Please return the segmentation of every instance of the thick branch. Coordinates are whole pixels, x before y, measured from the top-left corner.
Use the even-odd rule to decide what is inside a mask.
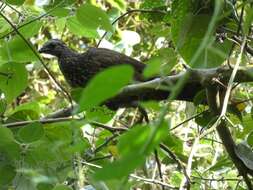
[[[217,85],[222,85],[215,81],[220,81],[220,83],[226,84],[232,72],[231,68],[225,67],[218,67],[220,68],[204,69],[186,69],[188,70],[179,74],[162,78],[157,78],[150,81],[139,83],[129,85],[123,88],[119,94],[104,103],[111,109],[116,109],[120,107],[132,107],[137,106],[136,102],[141,101],[146,101],[153,100],[157,101],[162,100],[166,100],[170,95],[173,90],[173,88],[182,77],[189,76],[188,80],[184,83],[181,91],[175,99],[175,100],[192,101],[198,92],[213,84],[219,86]],[[235,80],[235,82],[241,83],[244,82],[253,82],[253,68],[245,68],[240,68],[237,73]],[[73,108],[65,108],[53,113],[45,118],[51,118],[66,117],[71,115]],[[203,103],[207,103],[207,100],[203,100]],[[76,107],[74,105],[74,110]]]

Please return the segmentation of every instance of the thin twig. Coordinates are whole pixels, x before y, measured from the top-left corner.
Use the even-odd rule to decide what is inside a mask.
[[[103,147],[107,146],[110,142],[114,140],[118,135],[119,134],[113,134],[113,135],[105,140],[102,144],[97,147],[96,148],[96,149],[92,152],[97,153],[100,151],[102,151],[100,150],[104,148]]]
[[[3,127],[12,128],[24,126],[30,124],[40,122],[38,123],[45,124],[54,123],[68,121],[81,121],[85,119],[83,118],[76,118],[76,119],[69,117],[65,117],[61,118],[57,118],[49,119],[38,120],[22,121],[10,123],[2,124]],[[89,121],[86,123],[88,123],[97,127],[99,127],[107,130],[113,133],[119,131],[125,131],[129,130],[127,128],[119,127],[113,127],[94,121]]]
[[[7,77],[10,77],[11,73],[8,73],[0,72],[0,75]]]
[[[226,92],[223,102],[222,110],[220,116],[225,116],[227,109],[229,99],[231,90],[233,86],[233,84],[237,71],[238,71],[242,56],[246,43],[246,38],[244,38],[240,52],[240,54],[238,56],[236,63],[234,67],[230,78],[228,83]]]
[[[113,156],[110,154],[105,156],[99,157],[97,157],[87,160],[89,162],[93,162],[106,159],[110,158]]]
[[[194,178],[203,180],[208,181],[239,181],[242,179],[236,178],[224,178],[224,177],[216,179],[217,178],[206,178],[199,176],[200,177],[196,176],[191,176]]]
[[[189,189],[190,187],[191,182],[189,177],[188,175],[185,167],[177,157],[167,146],[162,143],[160,144],[160,148],[164,151],[177,163],[178,167],[182,170],[184,175],[188,182],[187,183],[188,186],[185,188]]]
[[[157,164],[158,172],[161,182],[164,182],[163,177],[161,166],[161,163],[159,159],[158,152],[156,149],[154,152],[155,156],[155,160]],[[162,186],[162,190],[165,190],[165,188],[166,187]]]
[[[192,120],[197,118],[203,114],[209,111],[207,110],[205,110],[201,112],[195,115],[194,115],[191,117],[178,124],[172,128],[168,130],[170,131],[174,130],[184,124]]]

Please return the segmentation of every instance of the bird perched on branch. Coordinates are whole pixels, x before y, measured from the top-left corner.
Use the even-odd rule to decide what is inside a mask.
[[[45,43],[39,51],[40,53],[44,53],[52,55],[57,57],[58,61],[59,67],[69,85],[72,87],[85,87],[88,81],[95,75],[99,72],[107,68],[118,65],[125,64],[131,65],[134,69],[134,79],[138,81],[143,81],[142,73],[145,67],[145,64],[132,58],[118,52],[111,50],[103,48],[90,48],[84,53],[79,53],[74,51],[68,47],[65,43],[60,40],[56,39],[52,39]]]

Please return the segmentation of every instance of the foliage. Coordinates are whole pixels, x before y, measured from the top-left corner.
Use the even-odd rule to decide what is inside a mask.
[[[32,44],[34,49],[41,47],[49,38],[59,38],[66,42],[72,49],[83,51],[90,46],[96,46],[106,31],[105,36],[99,46],[110,48],[144,61],[147,65],[144,74],[146,78],[160,75],[162,77],[176,73],[184,69],[181,65],[186,64],[193,68],[212,68],[221,66],[228,61],[233,64],[238,57],[240,47],[234,44],[234,34],[242,41],[244,36],[248,37],[247,45],[252,45],[252,34],[253,6],[250,0],[201,1],[177,0],[148,0],[138,1],[116,0],[86,1],[60,0],[4,0],[0,5],[0,127],[0,189],[7,190],[13,189],[24,190],[117,189],[164,189],[168,187],[178,189],[188,183],[192,189],[246,189],[245,183],[243,183],[218,137],[214,132],[198,140],[199,135],[213,124],[217,119],[203,103],[205,99],[205,91],[200,91],[191,102],[176,101],[148,102],[140,103],[148,113],[150,123],[140,122],[142,116],[137,108],[127,108],[116,111],[98,105],[117,94],[126,85],[132,83],[133,69],[125,65],[105,70],[94,77],[84,89],[70,89],[59,71],[56,60],[46,56],[43,59],[56,80],[68,91],[80,105],[73,118],[54,119],[49,122],[41,122],[37,120],[61,108],[65,108],[70,105],[65,95],[53,82],[33,50],[28,44]],[[248,166],[252,168],[252,128],[253,124],[252,111],[252,83],[242,84],[234,90],[226,116],[229,121],[229,127],[237,144],[236,153]],[[247,66],[252,62],[252,56],[245,53],[240,65]],[[186,171],[190,180],[185,183]],[[122,17],[127,10],[135,10]],[[116,23],[112,24],[116,18],[120,18]],[[28,121],[25,125],[19,121]],[[16,26],[19,32],[13,31]],[[182,122],[191,117],[187,122]]]

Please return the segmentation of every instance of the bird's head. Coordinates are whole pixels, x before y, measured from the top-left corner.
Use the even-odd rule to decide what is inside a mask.
[[[43,53],[53,55],[58,57],[61,56],[62,53],[67,47],[64,42],[60,41],[62,40],[54,39],[52,39],[50,40],[43,45],[41,49],[39,49],[39,53]]]

